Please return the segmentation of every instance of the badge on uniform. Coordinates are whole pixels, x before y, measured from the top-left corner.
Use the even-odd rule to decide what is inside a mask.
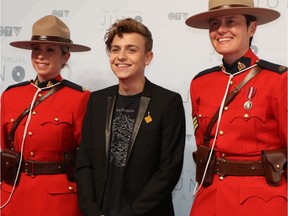
[[[152,118],[150,114],[150,112],[148,112],[148,115],[144,118],[146,122],[147,123],[148,123],[152,122]]]
[[[251,100],[255,95],[256,93],[256,87],[249,87],[248,90],[247,94],[247,98],[248,100],[244,103],[244,107],[246,110],[250,110],[252,108],[253,104]]]

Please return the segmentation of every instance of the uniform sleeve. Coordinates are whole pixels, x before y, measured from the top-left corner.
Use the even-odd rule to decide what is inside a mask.
[[[275,116],[277,123],[278,121],[279,127],[278,125],[279,130],[280,140],[284,148],[285,147],[287,146],[287,111],[288,113],[287,106],[287,70],[285,73],[281,74],[281,78],[277,88],[278,92],[275,93],[275,98],[274,98],[276,102],[274,107],[273,108],[275,111]]]
[[[87,105],[89,99],[90,93],[89,91],[84,91],[81,95],[77,104],[75,107],[74,116],[74,121],[73,128],[75,139],[76,140],[79,145],[80,143],[81,137],[81,133],[83,120],[85,113]]]
[[[7,119],[5,120],[6,116],[5,118],[6,109],[5,111],[6,107],[5,104],[8,98],[6,92],[3,92],[1,96],[1,108],[0,106],[1,114],[1,132],[0,130],[1,136],[1,147],[0,151],[8,147],[10,147],[9,138],[9,127],[11,130],[12,124],[8,127],[5,122]]]
[[[198,120],[199,112],[199,98],[196,96],[198,95],[194,87],[194,80],[192,80],[190,86],[190,95],[191,99],[192,115],[192,121],[194,129],[194,134],[196,142],[196,144],[202,143],[204,139],[204,137],[202,133],[200,133],[199,126],[199,118]]]

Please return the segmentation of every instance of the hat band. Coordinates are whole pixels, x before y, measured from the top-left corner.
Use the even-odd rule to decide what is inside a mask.
[[[226,9],[236,7],[249,7],[246,5],[242,5],[238,4],[240,5],[236,4],[233,4],[229,5],[222,5],[217,7],[211,8],[210,7],[209,11],[213,10],[222,9]]]
[[[50,41],[61,42],[73,44],[73,41],[72,40],[60,37],[52,36],[32,36],[31,40],[47,41]]]

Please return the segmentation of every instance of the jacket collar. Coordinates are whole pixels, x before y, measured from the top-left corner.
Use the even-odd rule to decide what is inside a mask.
[[[36,77],[33,83],[35,83],[33,84],[39,88],[53,87],[56,84],[60,82],[61,82],[62,78],[61,75],[56,76],[55,78],[48,80],[44,82],[39,82],[38,77]]]
[[[145,81],[144,88],[142,92],[142,96],[149,97],[151,97],[152,93],[152,84],[145,76]],[[118,95],[119,89],[119,85],[114,85],[112,88],[111,93],[110,91],[110,96],[112,97],[116,96],[115,97]]]
[[[258,58],[257,57],[250,48],[247,53],[240,58],[236,60],[236,61],[231,64],[227,64],[224,60],[225,59],[222,59],[222,63],[223,63],[221,66],[223,71],[226,71],[227,73],[234,74],[240,71],[251,66],[255,63]]]

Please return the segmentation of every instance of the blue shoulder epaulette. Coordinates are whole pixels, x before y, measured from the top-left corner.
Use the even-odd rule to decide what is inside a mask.
[[[202,76],[207,74],[213,72],[221,70],[221,66],[216,66],[211,68],[210,68],[202,71],[197,74],[193,79],[195,79]]]
[[[257,65],[261,67],[262,68],[270,70],[274,72],[276,72],[280,74],[285,73],[283,72],[287,71],[287,67],[285,66],[283,66],[276,64],[263,60],[259,60],[257,63]]]
[[[86,91],[87,90],[83,87],[77,84],[72,82],[65,79],[64,79],[60,82],[63,84],[66,86],[67,86],[74,89],[82,92]]]
[[[7,87],[5,91],[9,90],[9,89],[21,86],[24,86],[30,84],[32,80],[27,80],[29,81],[26,81],[14,84]]]

